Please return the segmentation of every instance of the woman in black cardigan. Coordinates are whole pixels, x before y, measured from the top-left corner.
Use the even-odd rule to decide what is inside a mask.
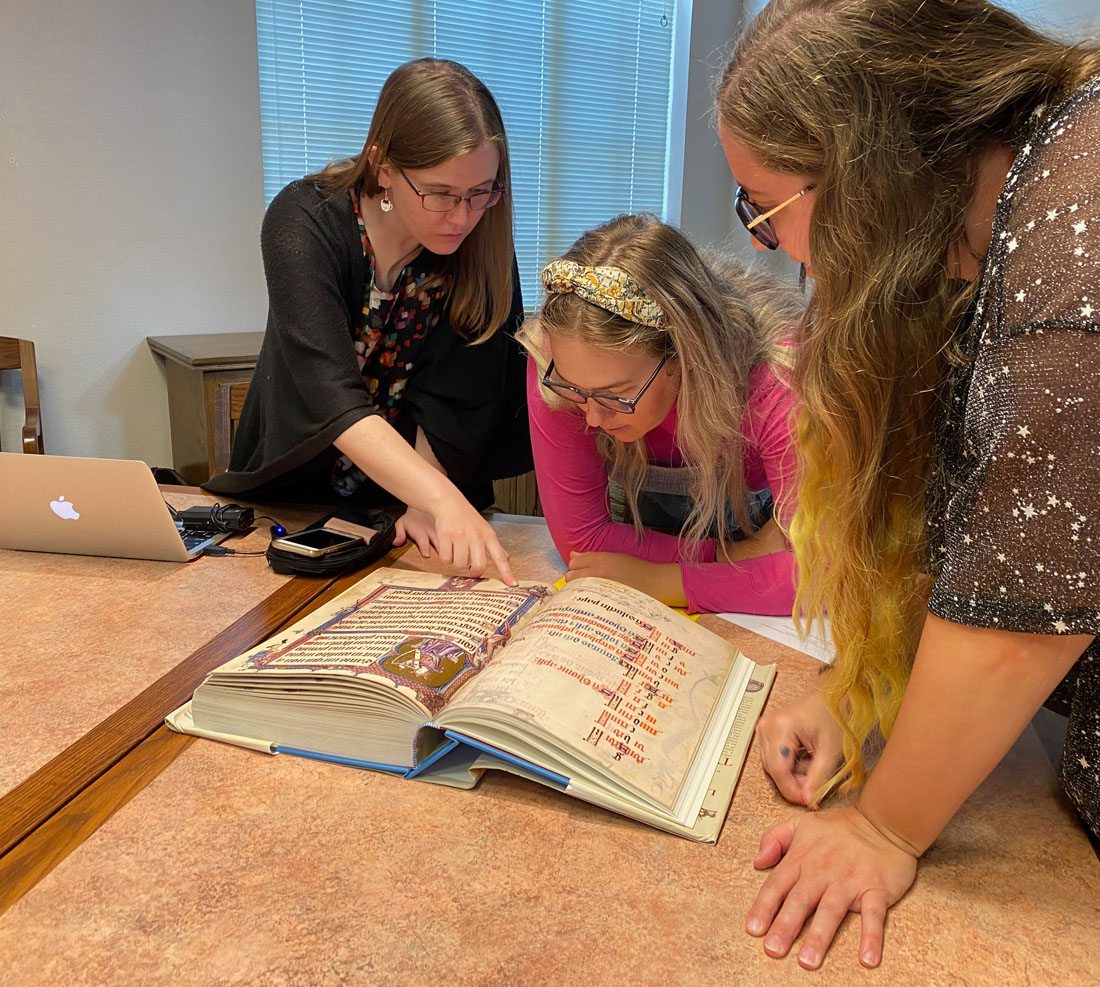
[[[222,494],[305,502],[363,505],[398,498],[409,506],[398,526],[398,543],[410,537],[425,557],[433,547],[446,562],[480,576],[490,559],[510,582],[507,554],[477,509],[491,502],[491,480],[531,469],[523,386],[524,358],[513,337],[523,314],[513,248],[508,149],[499,109],[485,85],[457,63],[423,58],[395,69],[382,89],[363,152],[284,188],[267,209],[261,237],[269,300],[267,330],[226,473],[211,478],[205,489]]]

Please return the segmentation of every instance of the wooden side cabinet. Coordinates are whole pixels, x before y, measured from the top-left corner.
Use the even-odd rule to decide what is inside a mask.
[[[147,342],[153,352],[165,360],[173,462],[173,466],[191,485],[205,482],[215,472],[215,428],[214,405],[216,389],[221,385],[248,382],[252,376],[264,335],[263,331],[147,337]]]

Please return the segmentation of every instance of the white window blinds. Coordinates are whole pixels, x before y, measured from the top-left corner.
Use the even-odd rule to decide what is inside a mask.
[[[501,107],[511,149],[516,245],[526,306],[538,304],[538,269],[587,229],[619,213],[643,211],[678,216],[680,202],[668,202],[668,158],[683,153],[682,146],[669,148],[674,33],[688,31],[687,3],[670,0],[482,0],[256,0],[265,196],[267,202],[287,183],[324,166],[331,159],[359,154],[381,84],[394,68],[413,57],[432,56],[460,61],[487,84]]]

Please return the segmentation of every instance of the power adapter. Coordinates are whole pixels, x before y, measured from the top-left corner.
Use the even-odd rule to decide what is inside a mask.
[[[176,513],[186,531],[194,531],[203,532],[212,531],[231,532],[251,530],[254,525],[254,509],[234,504],[222,505],[216,504],[210,507],[193,507]]]

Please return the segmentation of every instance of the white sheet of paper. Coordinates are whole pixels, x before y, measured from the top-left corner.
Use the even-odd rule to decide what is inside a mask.
[[[835,654],[827,619],[825,623],[825,637],[822,636],[820,625],[814,624],[807,638],[800,637],[793,619],[789,617],[766,616],[738,613],[722,613],[717,616],[831,665]]]

